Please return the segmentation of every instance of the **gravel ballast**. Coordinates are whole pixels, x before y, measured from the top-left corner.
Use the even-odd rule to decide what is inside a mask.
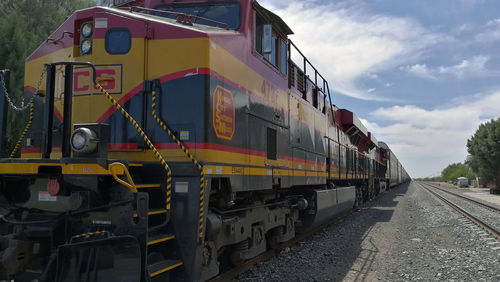
[[[415,183],[399,186],[387,191],[358,211],[318,232],[307,240],[282,251],[280,256],[260,264],[237,277],[238,281],[370,281],[376,280],[387,281],[435,281],[439,280],[456,281],[500,281],[499,261],[500,257],[500,242],[494,239]]]

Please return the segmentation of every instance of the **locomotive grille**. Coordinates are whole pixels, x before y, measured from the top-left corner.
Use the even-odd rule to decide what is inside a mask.
[[[294,64],[289,64],[289,76],[290,84],[291,86],[295,86],[295,68]]]
[[[304,72],[299,69],[298,68],[297,75],[297,88],[300,92],[304,92],[305,91],[304,78]]]

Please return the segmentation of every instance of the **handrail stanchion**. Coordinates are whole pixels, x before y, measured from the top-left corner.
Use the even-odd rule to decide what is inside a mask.
[[[46,64],[46,92],[45,103],[43,124],[42,133],[42,158],[49,158],[52,151],[52,130],[53,126],[54,106],[55,81],[56,65],[54,64]]]

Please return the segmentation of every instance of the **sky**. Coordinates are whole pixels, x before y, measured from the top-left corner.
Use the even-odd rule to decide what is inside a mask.
[[[290,38],[328,81],[333,94],[333,103],[354,112],[379,141],[386,142],[412,177],[437,176],[448,164],[465,161],[467,154],[466,144],[480,124],[500,116],[500,27],[500,1],[493,0],[281,0],[259,0],[261,4],[281,17],[295,33]]]

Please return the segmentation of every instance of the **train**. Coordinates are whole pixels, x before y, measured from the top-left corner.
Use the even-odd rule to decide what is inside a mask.
[[[133,1],[115,0],[111,7],[98,6],[76,11],[26,59],[24,97],[30,102],[25,114],[26,126],[9,158],[0,158],[0,280],[34,281],[205,281],[268,250],[365,203],[383,191],[410,180],[409,175],[386,143],[378,141],[355,114],[334,104],[328,82],[289,38],[294,32],[280,17],[254,0],[137,0]]]

